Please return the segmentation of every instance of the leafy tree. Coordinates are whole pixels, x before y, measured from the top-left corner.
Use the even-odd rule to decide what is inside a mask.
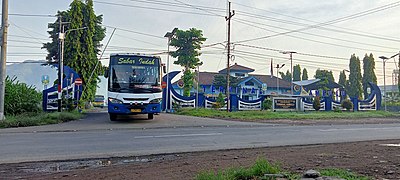
[[[171,40],[170,45],[176,47],[176,51],[170,53],[172,57],[179,59],[173,62],[175,63],[173,64],[180,65],[184,68],[184,73],[183,77],[184,83],[184,96],[190,96],[190,90],[193,85],[193,78],[194,76],[191,70],[195,69],[197,66],[201,66],[202,63],[198,57],[202,54],[198,51],[201,51],[201,46],[206,39],[203,36],[202,31],[192,28],[186,31],[182,30],[177,30],[175,36]]]
[[[304,68],[303,71],[302,76],[302,80],[308,80],[308,72],[306,68]]]
[[[222,75],[216,75],[215,77],[214,75],[213,85],[218,88],[218,87],[222,87],[226,88],[227,87],[226,76]],[[238,84],[240,79],[239,78],[230,76],[230,86],[233,87],[237,87]]]
[[[368,56],[366,53],[363,61],[363,74],[362,81],[364,97],[368,97],[368,95],[367,88],[369,87],[368,82],[372,82],[376,84],[377,82],[377,78],[375,74],[375,61],[372,53]]]
[[[343,86],[345,88],[340,90],[347,90],[348,88],[349,81],[347,79],[345,72],[345,70],[344,70],[340,72],[338,84]],[[346,97],[341,96],[341,99],[343,99]]]
[[[83,81],[84,92],[81,97],[83,101],[89,101],[94,99],[98,79],[97,75],[102,74],[103,70],[102,66],[97,57],[98,52],[100,51],[101,43],[105,36],[105,28],[101,28],[102,16],[96,16],[93,7],[93,0],[85,0],[85,4],[82,0],[73,0],[70,5],[70,9],[66,11],[60,11],[56,14],[62,16],[64,22],[70,22],[65,27],[65,32],[67,32],[65,41],[64,60],[65,65],[69,66],[75,70],[80,76]],[[43,48],[47,49],[48,53],[47,59],[49,63],[59,60],[58,47],[58,29],[59,23],[57,21],[49,26],[53,30],[48,31],[53,41],[43,45]],[[88,82],[93,71],[94,77]],[[97,69],[94,68],[98,62]]]
[[[286,74],[282,72],[279,72],[279,74],[280,74],[282,79],[286,81],[291,82],[291,72],[290,74],[289,70],[287,70]]]
[[[332,71],[324,70],[317,69],[314,77],[318,79],[321,79],[320,86],[321,84],[321,89],[326,90],[331,90],[326,86],[329,84],[329,80],[330,81],[334,82],[334,78],[333,73]]]
[[[301,68],[299,64],[296,65],[292,68],[294,68],[293,71],[293,81],[301,81]]]
[[[354,55],[356,54],[353,54],[350,59],[350,70],[349,81],[348,94],[350,97],[354,97],[361,98],[362,96],[362,85],[361,83],[362,79],[360,66],[360,62],[359,58]]]

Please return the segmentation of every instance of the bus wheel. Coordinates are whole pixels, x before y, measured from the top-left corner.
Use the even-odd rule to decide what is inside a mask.
[[[111,114],[110,112],[109,116],[111,121],[117,121],[117,115],[115,114]]]
[[[154,118],[154,114],[150,113],[148,115],[148,119],[153,119]]]

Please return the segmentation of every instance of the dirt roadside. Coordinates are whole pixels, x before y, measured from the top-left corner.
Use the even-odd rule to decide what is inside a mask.
[[[84,160],[8,164],[0,164],[0,179],[77,179],[81,180],[102,179],[193,179],[200,172],[213,170],[215,171],[232,167],[236,167],[240,166],[244,167],[249,166],[258,158],[265,158],[272,162],[281,164],[281,167],[287,171],[301,173],[309,169],[336,168],[347,169],[354,172],[372,177],[375,179],[400,179],[400,140],[384,140],[382,141],[372,141],[332,144],[321,144],[302,146],[292,146],[263,148],[198,152],[158,155],[134,157]],[[272,120],[265,121],[264,123],[269,123],[299,125],[330,124],[382,124],[399,123],[400,119],[376,118],[369,119],[347,120]],[[383,144],[391,144],[394,146],[386,146]]]
[[[280,163],[282,168],[288,171],[301,173],[308,169],[337,168],[347,169],[357,173],[370,176],[376,179],[400,179],[400,147],[392,146],[386,146],[383,144],[399,144],[400,140],[385,140],[383,141],[373,141],[335,144],[324,144],[301,146],[295,146],[264,148],[217,151],[198,152],[162,155],[122,158],[114,158],[99,160],[93,160],[92,164],[85,161],[75,161],[75,165],[68,167],[73,162],[44,162],[32,163],[4,164],[0,165],[0,179],[101,179],[193,179],[197,173],[204,171],[225,169],[230,167],[247,166],[251,165],[258,157],[263,157],[272,162]]]

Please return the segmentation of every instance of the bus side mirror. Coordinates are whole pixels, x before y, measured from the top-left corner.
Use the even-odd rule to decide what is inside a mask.
[[[162,66],[163,72],[164,73],[166,73],[166,66],[164,65]]]
[[[109,77],[109,68],[105,68],[104,77],[107,78]]]

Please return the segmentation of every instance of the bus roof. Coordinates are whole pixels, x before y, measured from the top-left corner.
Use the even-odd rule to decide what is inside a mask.
[[[135,56],[148,57],[157,58],[161,59],[160,56],[149,55],[145,54],[137,53],[114,53],[110,54],[110,57],[113,56]]]

